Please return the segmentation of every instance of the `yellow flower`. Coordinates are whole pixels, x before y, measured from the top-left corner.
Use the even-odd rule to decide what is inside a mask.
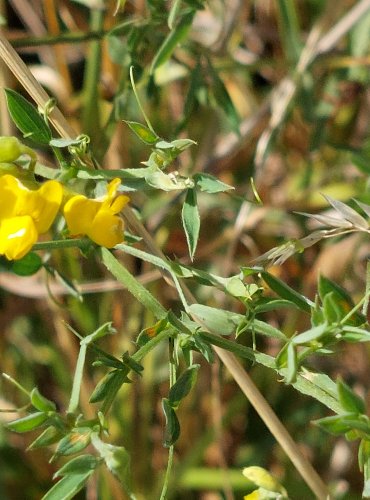
[[[38,235],[47,232],[55,218],[62,201],[63,193],[63,189],[60,183],[53,180],[45,182],[38,190],[32,190],[25,186],[20,180],[13,176],[7,174],[0,177],[0,254],[5,256],[10,260],[15,260],[20,259],[28,253],[38,238]]]
[[[64,214],[68,228],[72,236],[81,235],[86,235],[97,244],[104,247],[111,248],[124,240],[124,224],[122,219],[117,215],[128,202],[129,198],[124,195],[117,195],[117,190],[120,184],[120,179],[116,178],[111,181],[108,186],[106,195],[97,199],[89,199],[83,195],[78,195],[74,196],[68,200],[64,207]]]

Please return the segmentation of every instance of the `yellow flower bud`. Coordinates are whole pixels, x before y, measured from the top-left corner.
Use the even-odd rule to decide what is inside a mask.
[[[276,492],[285,495],[286,493],[284,488],[268,471],[261,467],[255,466],[251,466],[243,469],[242,474],[248,479],[254,483],[259,487],[272,492]]]
[[[12,137],[0,136],[0,162],[12,162],[18,159],[23,153],[22,149],[22,145],[16,137]]]

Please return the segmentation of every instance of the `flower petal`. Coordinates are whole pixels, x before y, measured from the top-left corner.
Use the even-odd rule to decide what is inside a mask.
[[[120,195],[115,199],[113,200],[109,208],[112,214],[116,214],[120,212],[123,208],[130,200],[130,198],[124,195]]]
[[[18,182],[16,178],[10,175],[5,175],[0,178],[0,220],[2,220],[14,216],[18,199]]]
[[[0,230],[0,254],[5,255],[8,260],[16,260],[20,259],[29,252],[36,241],[37,241],[38,235],[34,222],[30,216],[25,215],[6,219],[1,221]]]
[[[99,245],[104,247],[111,248],[124,241],[124,224],[122,219],[118,216],[113,214],[108,210],[101,209],[96,215],[87,233],[90,239]]]
[[[63,189],[61,184],[54,180],[46,181],[37,191],[30,191],[33,204],[32,210],[28,209],[27,213],[32,216],[39,234],[47,232],[56,216],[62,201],[63,195]]]
[[[91,226],[95,216],[102,205],[99,201],[91,200],[82,195],[77,195],[68,200],[64,207],[64,214],[68,228],[71,234],[71,235],[88,234],[88,231]]]

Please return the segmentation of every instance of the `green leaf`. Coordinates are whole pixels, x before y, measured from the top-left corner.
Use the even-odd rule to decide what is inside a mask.
[[[141,373],[144,369],[142,365],[137,362],[136,362],[127,352],[122,355],[122,360],[123,364],[129,368],[129,370],[131,370],[138,374],[142,374]]]
[[[60,441],[58,445],[55,453],[58,455],[69,455],[77,453],[81,451],[87,447],[90,443],[91,439],[91,428],[82,428],[77,430],[73,430]]]
[[[56,406],[54,402],[44,397],[39,391],[37,387],[35,387],[31,392],[30,397],[32,405],[38,410],[43,412],[54,411],[56,410]]]
[[[196,250],[197,245],[199,236],[200,224],[200,218],[197,203],[196,189],[188,189],[187,192],[182,211],[182,221],[188,245],[189,254],[192,261]]]
[[[292,302],[288,300],[282,299],[266,299],[266,303],[265,301],[265,297],[262,302],[258,301],[258,305],[256,306],[254,310],[255,314],[259,314],[265,312],[271,311],[275,311],[280,308],[285,307],[295,308],[298,306]]]
[[[344,311],[337,302],[334,293],[330,292],[330,293],[326,294],[323,300],[323,311],[325,320],[329,324],[338,323],[344,315]]]
[[[354,308],[354,303],[351,297],[346,290],[336,283],[328,278],[322,275],[320,275],[318,283],[318,287],[319,295],[324,304],[325,297],[330,293],[332,293],[333,298],[338,309],[342,312],[341,317],[350,312]],[[350,324],[354,324],[358,326],[366,322],[366,317],[359,312],[355,312],[349,321]]]
[[[93,471],[88,472],[83,474],[79,474],[69,475],[64,477],[51,488],[42,498],[42,500],[69,500],[73,498],[83,487],[86,483],[90,476],[92,475]]]
[[[209,174],[203,173],[196,173],[193,177],[193,179],[201,191],[212,194],[214,193],[223,192],[234,189],[234,187],[227,184],[219,180],[215,177]]]
[[[115,334],[117,332],[116,331],[113,327],[111,322],[107,322],[96,329],[93,333],[86,336],[81,340],[81,345],[89,345],[89,344],[94,342],[107,335]]]
[[[172,30],[174,26],[178,16],[180,9],[182,0],[173,0],[172,3],[169,13],[168,18],[168,27]]]
[[[234,276],[229,279],[227,279],[226,283],[225,288],[228,293],[234,297],[243,298],[247,297],[249,295],[246,286],[242,280],[237,276]]]
[[[300,345],[310,343],[319,340],[328,330],[328,325],[325,323],[315,327],[314,327],[292,338],[292,343],[296,345]]]
[[[279,339],[285,342],[287,338],[284,333],[279,330],[268,323],[258,320],[254,319],[249,322],[247,330],[258,333],[264,335],[268,337]]]
[[[169,398],[168,396],[169,404],[173,407],[171,408],[177,409],[182,399],[186,397],[189,392],[190,392],[196,381],[197,375],[200,365],[196,364],[191,366],[181,374],[175,383],[171,388],[169,392]]]
[[[212,347],[206,342],[202,339],[201,339],[199,335],[194,335],[193,340],[195,349],[200,352],[203,356],[208,362],[209,363],[213,363],[214,359],[214,353]]]
[[[229,121],[233,131],[240,135],[239,124],[240,126],[240,117],[231,99],[226,87],[224,83],[217,72],[214,68],[208,59],[208,67],[212,85],[211,89],[215,99],[217,106],[222,109]]]
[[[166,421],[164,440],[164,446],[169,447],[173,445],[179,437],[180,433],[180,427],[179,422],[177,416],[168,399],[164,398],[162,400],[162,406]]]
[[[94,349],[98,356],[97,360],[93,362],[93,366],[101,366],[103,365],[112,368],[120,370],[124,367],[123,363],[115,357],[108,354],[93,345],[94,346],[89,346]]]
[[[358,459],[360,471],[363,472],[367,465],[368,468],[370,464],[370,440],[362,439],[360,443],[358,454]]]
[[[370,332],[367,330],[358,327],[347,325],[343,326],[342,335],[343,340],[347,341],[348,342],[366,342],[370,341]]]
[[[279,352],[275,359],[275,363],[277,370],[279,370],[286,367],[287,366],[288,354],[288,348],[291,342],[287,342],[282,348]]]
[[[96,403],[102,401],[107,398],[111,394],[115,394],[122,384],[129,381],[127,377],[127,373],[121,370],[113,370],[105,375],[102,380],[100,380],[89,399],[89,403]]]
[[[234,333],[239,323],[246,318],[242,315],[225,310],[211,307],[200,304],[193,304],[189,306],[189,313],[195,316],[195,321],[200,320],[200,324],[204,324],[205,327],[212,332],[222,335],[230,335]]]
[[[91,472],[98,466],[100,462],[96,456],[90,454],[86,454],[74,458],[66,463],[54,474],[53,478],[71,475],[79,475]]]
[[[151,74],[160,66],[166,62],[172,55],[176,47],[186,36],[191,26],[195,12],[193,11],[187,13],[180,18],[177,24],[174,29],[170,32],[163,42],[153,60],[150,71]]]
[[[289,63],[296,64],[300,55],[301,49],[301,33],[298,21],[297,10],[297,6],[295,0],[278,0],[277,5],[278,9],[281,39],[283,43],[284,51],[287,59]]]
[[[55,443],[60,440],[63,436],[63,434],[60,430],[53,426],[49,426],[31,443],[27,449],[30,450],[34,449],[48,446]]]
[[[288,343],[287,354],[287,369],[285,379],[286,384],[291,384],[295,382],[297,377],[298,364],[297,357],[297,353],[296,346],[291,342]]]
[[[147,127],[143,125],[140,123],[133,121],[128,121],[124,120],[124,121],[129,127],[138,137],[140,139],[147,144],[152,145],[156,143],[158,141],[159,137],[151,130]]]
[[[319,420],[313,422],[318,425],[327,431],[335,435],[342,435],[355,430],[365,434],[370,435],[370,425],[368,419],[364,420],[363,418],[360,418],[358,414],[348,413],[330,417],[326,417]]]
[[[9,430],[20,433],[28,432],[37,428],[43,425],[47,421],[49,417],[47,413],[41,412],[37,412],[28,415],[25,417],[15,420],[5,425]]]
[[[6,96],[9,112],[15,124],[25,137],[32,139],[35,143],[40,144],[48,145],[52,137],[51,131],[49,127],[33,105],[22,96],[13,90],[9,89],[5,89]]]
[[[124,447],[120,446],[115,446],[104,442],[95,434],[92,435],[92,444],[99,453],[101,457],[112,474],[114,474],[121,483],[125,491],[130,499],[134,500],[135,498],[131,492],[130,477],[130,455]]]
[[[20,276],[29,276],[35,274],[42,266],[42,260],[39,255],[33,252],[29,252],[29,253],[25,255],[22,259],[14,261],[11,267],[12,272]]]
[[[305,312],[310,313],[314,303],[290,287],[285,283],[279,279],[272,275],[266,271],[261,271],[261,275],[263,279],[270,288],[278,295],[282,298],[288,300],[292,302],[301,310]]]
[[[351,388],[341,380],[338,380],[337,384],[339,399],[341,405],[344,411],[352,413],[366,414],[366,409],[365,404],[362,398],[353,392]]]

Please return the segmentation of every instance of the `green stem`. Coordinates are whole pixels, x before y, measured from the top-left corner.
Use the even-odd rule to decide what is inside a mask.
[[[19,48],[39,46],[50,46],[63,43],[78,43],[88,41],[100,40],[104,38],[108,32],[103,30],[98,31],[80,32],[74,32],[64,33],[57,36],[26,37],[10,40],[11,45],[15,48]]]
[[[30,392],[28,391],[19,383],[13,378],[7,374],[6,373],[2,373],[2,376],[8,381],[18,388],[18,389],[29,397],[30,397]]]
[[[52,146],[52,150],[58,162],[61,167],[64,166],[65,162],[63,155],[60,149],[56,147]]]
[[[340,322],[341,325],[345,325],[348,320],[365,304],[369,301],[370,292],[368,289],[367,291],[363,297],[349,312]]]
[[[59,249],[72,248],[76,247],[81,249],[85,249],[91,245],[91,241],[85,237],[80,239],[70,239],[62,240],[48,241],[35,243],[31,250],[35,251],[40,250],[52,250]]]
[[[171,473],[173,467],[174,449],[174,445],[171,445],[169,449],[168,459],[166,471],[163,485],[160,497],[160,500],[165,500],[167,494]],[[169,340],[169,376],[170,388],[175,384],[176,380],[176,366],[174,358],[174,341],[171,337]]]
[[[370,291],[370,262],[368,259],[366,269],[366,282],[365,295],[366,299],[363,304],[362,311],[362,315],[367,316],[368,309],[369,305]]]
[[[87,344],[81,343],[75,372],[70,400],[68,408],[67,413],[75,413],[78,407],[80,391],[81,387],[83,371],[86,355],[87,348]]]
[[[133,66],[131,66],[130,69],[130,79],[133,91],[139,108],[141,112],[148,127],[153,133],[153,134],[157,135],[157,134],[152,126],[150,121],[144,110],[143,106],[141,104],[137,91],[134,79],[133,72]]]
[[[100,250],[102,261],[108,269],[116,278],[121,283],[122,283],[137,300],[158,319],[164,319],[167,315],[167,311],[147,289],[120,263],[108,249],[102,247]]]
[[[158,334],[150,340],[135,353],[132,355],[132,359],[136,361],[136,362],[140,362],[150,351],[171,334],[170,330],[164,330]]]

